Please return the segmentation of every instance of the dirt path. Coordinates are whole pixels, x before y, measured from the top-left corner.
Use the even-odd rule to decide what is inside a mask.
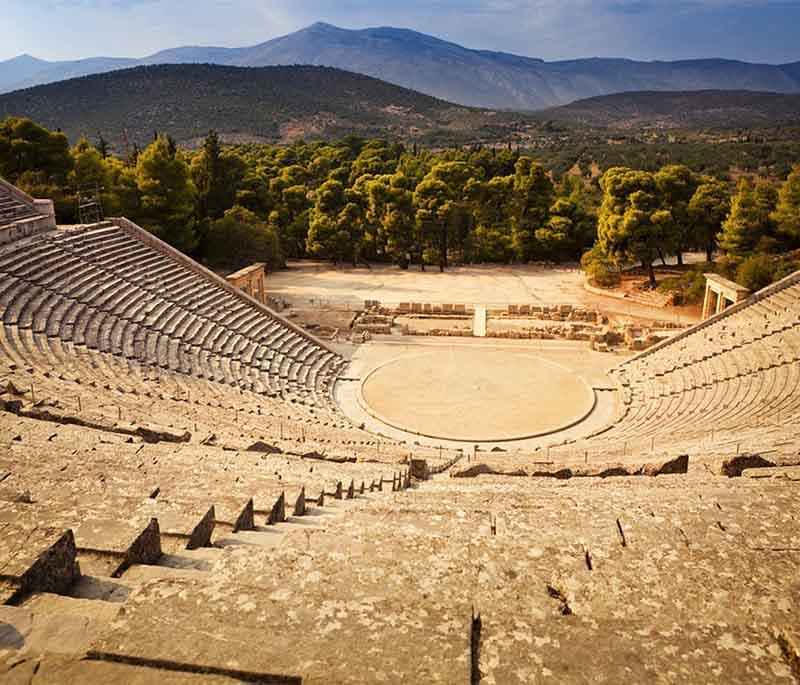
[[[270,274],[267,281],[269,293],[284,299],[295,306],[325,309],[334,305],[362,306],[365,300],[376,300],[387,305],[413,302],[481,304],[488,307],[512,304],[569,304],[598,308],[612,316],[685,323],[699,321],[699,313],[693,308],[654,307],[591,293],[584,288],[584,274],[575,265],[557,267],[492,265],[454,267],[443,274],[433,270],[422,272],[417,268],[404,271],[394,266],[378,265],[369,269],[335,268],[329,262],[296,261],[290,263],[288,269]]]

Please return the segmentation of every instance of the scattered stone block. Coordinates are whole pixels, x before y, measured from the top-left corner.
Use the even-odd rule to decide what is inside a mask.
[[[721,474],[730,477],[739,477],[745,469],[753,469],[770,467],[774,467],[776,464],[764,458],[759,455],[743,454],[724,461],[721,467]]]
[[[285,493],[281,493],[271,510],[266,522],[267,525],[276,525],[274,524],[285,522],[286,518],[285,507]]]
[[[233,532],[236,533],[242,530],[253,530],[255,527],[254,502],[252,498],[250,498],[234,523]]]
[[[427,460],[423,459],[411,459],[410,466],[409,476],[421,481],[427,481],[430,477],[430,471]]]
[[[257,441],[252,444],[245,449],[250,452],[255,452],[265,454],[279,454],[283,451],[279,448],[262,441]]]

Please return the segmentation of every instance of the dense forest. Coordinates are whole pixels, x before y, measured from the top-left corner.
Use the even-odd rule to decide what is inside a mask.
[[[535,159],[512,149],[480,148],[424,151],[383,140],[349,137],[336,142],[296,143],[290,146],[254,145],[224,146],[212,131],[198,150],[181,150],[169,136],[156,134],[146,149],[135,148],[124,158],[110,154],[107,141],[82,139],[72,148],[63,134],[49,131],[27,119],[10,118],[0,123],[0,174],[36,197],[54,198],[60,223],[76,222],[76,193],[79,188],[99,187],[106,215],[125,215],[183,251],[218,269],[233,269],[256,259],[277,267],[287,258],[316,257],[354,265],[376,261],[443,269],[454,263],[492,262],[569,261],[580,259],[592,278],[603,285],[613,282],[623,267],[638,263],[656,287],[653,262],[693,250],[706,250],[709,260],[718,252],[717,267],[750,287],[760,287],[798,266],[786,256],[800,247],[800,163],[782,180],[743,178],[737,184],[672,163],[654,171],[616,166],[599,176],[554,175]],[[680,287],[690,291],[700,270],[694,270]]]

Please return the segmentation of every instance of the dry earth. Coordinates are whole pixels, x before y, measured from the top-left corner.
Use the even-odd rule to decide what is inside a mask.
[[[336,267],[329,262],[307,261],[292,261],[287,269],[270,274],[266,282],[269,293],[303,309],[315,308],[322,309],[345,305],[359,308],[367,300],[376,300],[386,305],[397,305],[405,302],[456,303],[504,306],[511,304],[568,304],[596,307],[611,315],[647,320],[693,322],[698,318],[695,310],[683,308],[652,307],[589,292],[585,289],[583,272],[575,266],[485,265],[454,267],[443,273],[430,268],[423,272],[417,267],[404,271],[394,266],[374,265],[370,268]]]

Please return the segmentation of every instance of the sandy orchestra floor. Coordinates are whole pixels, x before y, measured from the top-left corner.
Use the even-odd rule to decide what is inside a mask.
[[[553,432],[578,422],[594,408],[595,393],[582,377],[564,366],[531,353],[510,353],[506,350],[452,347],[440,350],[422,350],[419,354],[399,357],[377,367],[363,380],[361,392],[365,408],[387,424],[421,435],[456,440],[512,440]]]

